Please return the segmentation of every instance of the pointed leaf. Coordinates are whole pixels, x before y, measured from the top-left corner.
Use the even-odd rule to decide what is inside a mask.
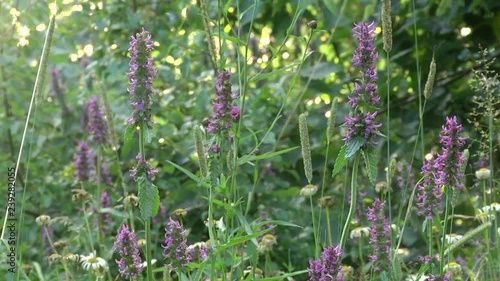
[[[122,154],[125,155],[130,151],[131,145],[132,145],[136,127],[134,125],[131,125],[127,126],[124,136],[124,142],[122,150]]]
[[[347,162],[345,155],[347,146],[345,144],[340,150],[338,154],[336,159],[334,168],[332,172],[332,178],[335,177],[346,164]]]
[[[365,144],[366,140],[365,138],[361,137],[355,137],[351,139],[350,139],[347,145],[345,157],[347,159],[351,157]]]
[[[141,217],[145,220],[147,220],[154,216],[158,213],[159,205],[160,201],[158,188],[153,184],[147,180],[145,176],[140,176],[137,181],[138,185],[139,209],[140,209]]]
[[[362,150],[363,157],[364,157],[367,170],[369,179],[372,184],[376,184],[378,169],[379,154],[377,149],[373,146],[369,146],[368,148]]]

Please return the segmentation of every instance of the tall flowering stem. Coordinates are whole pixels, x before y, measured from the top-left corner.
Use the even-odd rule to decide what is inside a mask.
[[[149,58],[150,54],[154,49],[154,43],[149,32],[143,28],[141,32],[131,37],[129,52],[131,52],[130,63],[130,71],[127,73],[130,86],[129,85],[128,91],[130,95],[130,102],[134,109],[133,116],[127,121],[130,125],[134,124],[139,126],[143,122],[148,125],[152,125],[153,123],[151,116],[152,96],[155,92],[152,87],[152,79],[156,78],[158,70],[153,68],[153,58]]]
[[[309,266],[308,270],[309,274],[309,281],[329,281],[334,280],[343,281],[343,277],[338,273],[341,273],[341,261],[343,253],[341,245],[331,246],[326,247],[323,251],[320,259],[312,260],[309,261]]]
[[[136,237],[134,233],[130,231],[127,225],[124,224],[118,234],[115,241],[114,245],[113,250],[119,252],[120,258],[119,260],[115,260],[119,268],[119,272],[122,278],[127,279],[137,280],[138,276],[143,270]]]
[[[343,139],[347,145],[352,138],[358,137],[363,140],[363,144],[370,145],[376,144],[375,139],[381,125],[374,122],[378,112],[370,112],[373,108],[377,108],[380,101],[377,84],[378,76],[376,69],[376,64],[378,61],[378,54],[374,46],[375,23],[373,22],[369,24],[365,23],[356,24],[353,29],[354,37],[357,37],[358,47],[354,54],[352,63],[353,67],[357,68],[360,76],[359,80],[355,82],[353,94],[348,97],[348,103],[353,110],[349,116],[347,116],[344,125],[346,133]]]
[[[84,140],[78,144],[74,157],[74,180],[78,182],[83,182],[91,180],[93,171],[95,168],[95,155],[90,150],[88,145]]]
[[[137,158],[139,163],[135,170],[131,174],[133,178],[141,167],[146,173],[147,180],[138,181],[139,190],[139,194],[144,190],[143,196],[159,201],[160,198],[154,197],[153,191],[157,194],[157,188],[150,182],[156,174],[156,170],[149,168],[143,158],[145,154],[144,142],[148,139],[146,136],[146,132],[153,124],[151,113],[152,97],[155,91],[152,87],[152,80],[157,77],[157,69],[153,68],[153,58],[149,57],[154,48],[154,43],[149,32],[142,28],[142,31],[131,37],[129,51],[131,52],[130,63],[130,70],[127,74],[129,82],[128,93],[129,91],[130,102],[134,109],[133,115],[128,121],[129,126],[139,127],[139,153]],[[155,210],[150,213],[145,211],[143,216],[143,207],[141,203],[147,201],[139,199],[139,206],[145,222],[146,246],[147,277],[149,281],[154,279],[151,264],[152,257],[151,252],[151,215],[154,216]],[[154,208],[147,208],[150,211]]]
[[[372,206],[368,208],[367,219],[373,223],[370,229],[370,244],[373,245],[373,253],[369,256],[374,265],[373,270],[377,272],[390,269],[391,253],[391,228],[388,217],[384,215],[385,202],[381,202],[379,198],[376,198]]]
[[[181,224],[171,218],[169,218],[168,226],[165,231],[165,243],[166,244],[162,245],[163,249],[163,255],[165,259],[167,269],[171,272],[177,269],[184,269],[191,260],[192,255],[189,254],[187,243],[187,236],[186,232]]]

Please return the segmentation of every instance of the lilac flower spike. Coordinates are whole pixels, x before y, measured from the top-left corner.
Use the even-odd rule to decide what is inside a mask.
[[[381,125],[375,122],[377,112],[366,111],[377,107],[380,101],[380,97],[378,93],[376,65],[378,61],[378,54],[374,46],[374,41],[373,37],[375,30],[375,25],[373,22],[369,24],[365,23],[355,24],[353,31],[354,35],[357,39],[358,47],[354,53],[352,65],[359,70],[360,79],[355,82],[353,94],[348,97],[348,103],[354,111],[348,116],[347,116],[343,126],[345,127],[346,133],[343,139],[346,144],[353,138],[364,138],[365,144],[370,145],[376,144],[375,138],[378,133]]]
[[[358,47],[355,52],[353,58],[352,65],[359,69],[359,73],[361,77],[361,81],[355,83],[355,93],[354,97],[349,97],[349,101],[348,104],[354,109],[362,99],[365,103],[375,105],[379,104],[380,98],[377,93],[378,88],[377,84],[378,76],[376,70],[376,64],[378,61],[378,54],[374,46],[374,41],[373,36],[375,33],[375,24],[373,22],[369,24],[365,23],[357,24],[353,27],[354,37],[358,37]]]
[[[92,174],[95,168],[95,156],[90,150],[86,142],[84,140],[78,144],[74,157],[74,181],[88,181],[92,179],[93,174]]]
[[[165,238],[165,243],[166,244],[162,245],[163,249],[163,255],[166,261],[166,266],[170,272],[176,269],[184,269],[185,266],[191,262],[191,256],[189,253],[187,243],[187,235],[182,225],[175,221],[170,218],[166,229]]]
[[[370,258],[374,264],[374,271],[379,272],[377,271],[385,270],[389,269],[390,265],[391,255],[390,246],[391,248],[391,228],[388,217],[384,215],[383,210],[385,206],[385,201],[381,202],[379,198],[376,198],[372,206],[368,208],[367,219],[373,223],[370,229],[370,243],[374,249],[373,254],[369,255]]]
[[[144,173],[149,181],[155,180],[154,179],[158,171],[158,169],[153,169],[150,163],[146,162],[143,158],[141,154],[142,153],[138,153],[136,157],[138,164],[130,170],[130,175],[136,182],[141,173]]]
[[[115,260],[119,268],[119,272],[122,278],[126,279],[130,279],[137,280],[139,274],[143,271],[143,267],[141,261],[137,241],[134,233],[129,230],[128,226],[124,224],[121,229],[116,238],[117,240],[115,241],[113,250],[118,251],[121,258],[120,260]]]
[[[99,144],[103,144],[109,142],[107,138],[107,133],[108,131],[107,124],[104,119],[100,108],[99,107],[99,101],[97,96],[90,96],[88,103],[84,107],[86,111],[87,122],[86,127],[90,135],[90,138],[93,143]]]
[[[230,70],[220,71],[217,76],[216,85],[215,84],[216,92],[215,97],[212,101],[212,119],[208,120],[205,124],[207,132],[215,134],[224,132],[228,132],[231,126],[231,123],[238,121],[240,116],[240,108],[236,105],[233,106],[233,101],[237,99],[239,95],[237,92],[232,93],[232,85],[230,81],[231,74]]]
[[[310,260],[308,269],[309,273],[310,281],[330,281],[332,280],[343,281],[341,274],[337,276],[341,271],[341,261],[343,252],[339,244],[336,247],[332,246],[327,247],[323,250],[321,259],[314,260]]]
[[[132,117],[128,121],[129,125],[134,124],[139,124],[143,122],[148,125],[152,125],[153,123],[151,115],[152,96],[155,92],[152,87],[152,79],[157,77],[157,69],[153,69],[153,58],[148,57],[154,49],[154,43],[149,32],[143,28],[141,32],[131,37],[129,52],[131,50],[130,67],[130,71],[127,73],[130,86],[128,89],[130,96],[130,102],[135,110]]]
[[[436,215],[440,215],[443,213],[442,202],[442,190],[440,185],[436,184],[435,178],[434,178],[437,173],[435,166],[435,160],[432,152],[427,155],[423,166],[421,172],[424,177],[423,182],[418,186],[418,190],[416,194],[417,208],[417,215],[424,216],[428,219],[432,219]]]
[[[466,161],[461,150],[465,146],[466,138],[458,136],[462,131],[462,125],[458,124],[457,117],[453,117],[446,117],[446,124],[442,127],[442,131],[440,135],[440,143],[442,146],[442,153],[438,155],[434,165],[437,171],[437,176],[436,183],[440,186],[444,185],[450,187],[461,189],[464,187],[463,179],[465,175],[459,171],[463,170],[460,168]]]

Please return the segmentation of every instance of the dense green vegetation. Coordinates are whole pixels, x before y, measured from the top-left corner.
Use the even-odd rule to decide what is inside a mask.
[[[454,262],[462,267],[450,280],[500,280],[499,214],[493,210],[500,209],[499,156],[499,82],[500,2],[493,0],[418,0],[392,1],[392,50],[384,51],[380,1],[357,0],[283,1],[175,1],[1,1],[0,6],[0,52],[1,136],[2,198],[2,224],[9,215],[9,198],[15,197],[15,232],[10,231],[7,219],[2,232],[0,271],[12,280],[119,280],[119,252],[113,247],[123,223],[129,226],[137,238],[149,241],[140,251],[141,263],[150,257],[158,261],[140,274],[146,280],[258,280],[318,280],[308,274],[310,260],[319,259],[325,247],[341,245],[344,280],[404,280],[418,273],[445,279]],[[441,185],[444,212],[428,220],[418,214],[418,186],[428,178],[420,171],[429,152],[442,153],[443,127],[453,115],[462,128],[458,135],[467,139],[460,153],[468,148],[468,162],[449,172],[450,177],[464,172],[463,187]],[[135,109],[130,103],[131,38],[145,29],[154,41],[153,66],[158,72],[152,83],[151,113],[154,124],[128,123]],[[352,62],[359,44],[352,28],[361,23],[374,22],[377,80],[380,103],[376,108],[363,104],[354,109],[347,103],[359,84],[367,83]],[[193,260],[186,268],[174,267],[169,275],[165,232],[176,228],[170,217],[183,224],[188,244],[211,241],[207,259]],[[210,132],[209,125],[220,72],[231,70],[232,91],[239,94],[230,105],[238,108],[229,132]],[[379,199],[385,202],[379,218],[387,218],[394,227],[390,233],[391,258],[384,262],[371,260],[374,248],[367,231],[375,222],[366,215]],[[356,111],[378,110],[379,135],[373,144],[359,138],[346,145],[348,157],[344,158],[345,120]],[[107,125],[104,143],[96,142],[89,124],[89,99],[98,96],[97,106]],[[89,179],[78,178],[77,149],[86,140],[97,167]],[[85,269],[93,250],[108,264],[103,273]],[[157,173],[154,179],[140,173],[151,168],[146,165],[139,167],[136,181],[129,173],[137,164],[138,151]],[[424,93],[432,59],[436,66],[434,86]],[[16,193],[10,193],[10,173],[17,166]],[[465,235],[456,247],[444,242],[452,234]],[[51,15],[56,9],[52,39],[46,43]],[[15,266],[9,265],[11,246],[15,246]],[[486,167],[491,173],[483,179],[476,172]],[[203,171],[202,153],[207,153],[207,171]],[[353,189],[356,208],[349,213]],[[40,69],[42,50],[49,56]],[[319,191],[307,197],[311,184]],[[196,145],[193,131],[202,138]],[[100,203],[103,191],[110,198]],[[419,257],[431,257],[427,265]]]

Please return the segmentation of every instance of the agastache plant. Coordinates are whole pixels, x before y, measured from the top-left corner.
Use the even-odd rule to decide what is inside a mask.
[[[129,126],[130,124],[140,125],[143,121],[146,125],[152,125],[153,123],[151,116],[152,96],[155,92],[152,87],[152,79],[157,77],[157,69],[153,68],[153,58],[149,58],[150,54],[154,49],[154,42],[152,41],[150,33],[143,28],[141,32],[131,37],[129,52],[131,52],[130,65],[130,71],[127,73],[130,86],[129,85],[128,91],[130,95],[130,102],[134,109],[133,115],[128,121]]]
[[[107,125],[105,121],[101,110],[99,107],[99,100],[97,96],[90,96],[88,103],[84,106],[87,122],[85,125],[89,133],[91,142],[97,144],[103,144],[109,142],[109,140],[107,137],[108,132]]]
[[[90,151],[88,144],[84,140],[78,144],[74,157],[74,180],[78,182],[82,182],[91,180],[92,178],[95,167],[95,154]]]
[[[377,106],[381,100],[378,94],[376,63],[378,62],[378,54],[374,46],[374,41],[373,36],[375,32],[375,25],[373,21],[371,24],[364,23],[356,24],[353,29],[354,35],[358,41],[358,47],[355,52],[353,58],[352,65],[357,68],[361,77],[355,84],[354,94],[348,97],[348,103],[353,111],[346,119],[344,126],[347,131],[343,139],[346,144],[355,137],[360,137],[364,139],[364,143],[368,145],[376,144],[375,137],[379,132],[378,128],[382,125],[376,123],[375,119],[377,115],[376,111],[372,112],[368,111]]]
[[[127,279],[137,280],[139,274],[143,271],[143,267],[141,261],[137,240],[134,233],[130,231],[127,225],[124,224],[118,234],[115,241],[113,249],[115,252],[118,251],[120,256],[120,260],[115,260],[119,268],[119,271],[122,278]]]
[[[165,243],[166,244],[162,245],[163,249],[163,255],[165,259],[167,269],[171,272],[177,269],[184,269],[191,260],[191,256],[188,251],[187,240],[187,236],[186,232],[181,224],[174,220],[170,218],[166,229],[165,236]]]
[[[385,206],[385,201],[381,202],[379,198],[376,198],[372,206],[368,208],[367,219],[373,223],[370,229],[370,243],[373,247],[373,253],[369,256],[373,264],[373,270],[377,272],[390,269],[389,268],[391,257],[391,228],[388,217],[384,215],[383,210]]]
[[[344,281],[340,273],[342,269],[341,265],[341,261],[343,253],[342,249],[339,244],[338,246],[329,246],[323,249],[322,255],[320,259],[312,260],[312,258],[309,262],[309,266],[308,270],[310,279],[308,280],[313,281],[332,281],[330,280]]]
[[[230,79],[232,74],[230,70],[225,70],[218,73],[215,86],[216,91],[214,99],[212,101],[212,118],[205,122],[205,127],[207,132],[212,134],[219,135],[222,137],[230,138],[229,131],[233,123],[238,121],[240,117],[240,109],[238,105],[233,105],[233,103],[239,96],[238,92],[232,92],[232,86]],[[219,152],[219,144],[214,144],[209,148],[215,153]]]

